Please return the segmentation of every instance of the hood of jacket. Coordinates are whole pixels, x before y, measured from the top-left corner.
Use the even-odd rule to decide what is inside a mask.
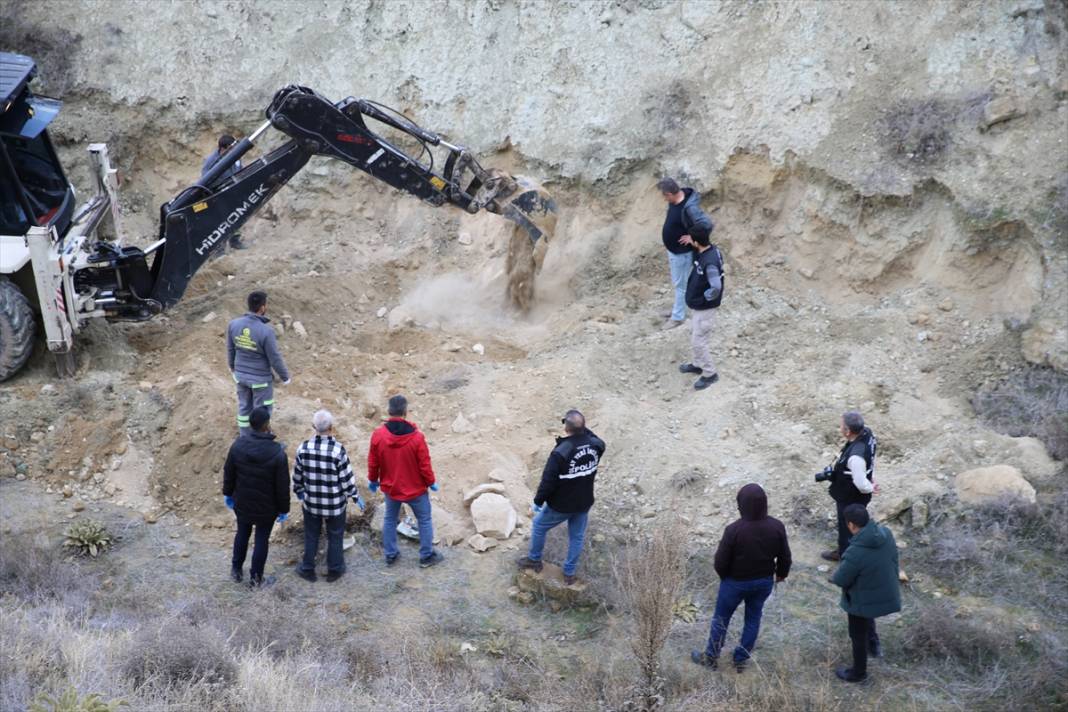
[[[737,501],[739,512],[744,520],[753,521],[767,518],[767,495],[761,486],[752,482],[742,487],[737,494]]]
[[[874,519],[870,519],[868,523],[858,532],[853,537],[850,542],[850,546],[855,545],[859,547],[874,549],[880,548],[887,542],[887,538],[883,531],[882,527],[877,524]]]
[[[276,440],[276,434],[269,432],[260,432],[252,430],[241,436],[241,452],[252,462],[258,464],[265,464],[277,456],[282,447]]]
[[[683,202],[684,207],[694,204],[699,204],[700,200],[700,193],[694,189],[686,187],[688,188],[683,188],[683,192],[687,195]]]
[[[392,417],[384,423],[385,432],[385,442],[388,447],[400,447],[404,445],[418,429],[416,425],[400,417]]]

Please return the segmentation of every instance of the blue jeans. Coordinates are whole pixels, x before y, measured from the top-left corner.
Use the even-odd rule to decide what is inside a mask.
[[[709,658],[718,658],[723,645],[732,615],[740,604],[745,603],[744,622],[740,643],[734,650],[733,657],[735,663],[742,663],[748,660],[757,640],[764,603],[773,591],[774,582],[772,577],[743,581],[728,578],[721,580],[706,653]]]
[[[574,575],[576,571],[584,541],[585,532],[587,527],[589,510],[575,513],[564,513],[551,509],[546,503],[543,510],[533,518],[529,557],[530,561],[541,561],[546,537],[549,531],[563,522],[567,522],[569,543],[567,557],[563,567],[564,575]]]
[[[383,545],[385,557],[390,561],[399,555],[397,543],[397,525],[402,504],[407,504],[412,510],[418,523],[419,541],[419,554],[421,561],[433,555],[433,529],[430,498],[429,493],[425,493],[419,497],[407,501],[395,500],[385,494],[385,512],[383,526]]]
[[[303,513],[304,519],[304,552],[302,561],[299,568],[302,573],[315,573],[315,561],[321,533],[322,526],[325,522],[327,533],[327,564],[328,572],[339,574],[346,570],[343,552],[343,539],[345,527],[346,516],[345,512],[332,516],[322,516],[310,513],[305,509]]]
[[[686,309],[685,296],[687,280],[693,264],[693,259],[690,252],[679,254],[668,252],[670,275],[674,291],[674,301],[671,318],[676,321],[684,321],[686,316]]]

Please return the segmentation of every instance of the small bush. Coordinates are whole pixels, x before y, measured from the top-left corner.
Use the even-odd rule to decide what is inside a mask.
[[[29,712],[117,712],[121,707],[125,707],[126,703],[121,700],[106,702],[97,694],[91,693],[83,697],[79,695],[76,689],[69,688],[63,693],[57,697],[41,693],[29,706]]]
[[[95,579],[85,574],[77,563],[64,561],[57,550],[40,546],[27,536],[5,536],[0,541],[0,594],[7,593],[26,601],[39,602],[46,600],[63,600],[72,608],[83,608],[88,602],[90,589],[95,588]]]
[[[78,554],[96,557],[110,547],[113,542],[113,538],[102,523],[91,520],[80,520],[74,524],[67,530],[64,545],[75,549]]]
[[[237,666],[223,637],[211,628],[187,626],[176,620],[170,620],[157,628],[147,626],[138,631],[126,652],[122,666],[124,675],[139,687],[147,684],[168,686],[199,682],[209,686],[231,684],[237,676]]]
[[[996,430],[1013,437],[1028,436],[1040,439],[1054,458],[1061,460],[1068,459],[1068,376],[1050,368],[1031,367],[1015,372],[1000,382],[981,389],[972,397],[972,406],[980,420]]]
[[[660,655],[669,635],[686,572],[685,537],[673,527],[656,530],[649,539],[631,547],[616,570],[616,575],[627,607],[633,618],[631,649],[639,665],[640,675],[634,689],[630,707],[645,712],[658,709],[664,704],[664,681],[660,673]]]
[[[995,664],[1002,658],[1006,651],[1006,636],[986,625],[974,622],[957,616],[952,606],[944,602],[936,602],[921,608],[916,614],[909,616],[909,624],[901,638],[901,649],[907,657],[918,662],[951,659],[976,670]]]
[[[901,101],[884,114],[880,123],[882,132],[893,153],[908,162],[920,164],[931,164],[942,158],[951,145],[951,129],[957,118],[957,110],[946,102],[936,99],[929,99],[917,102]]]

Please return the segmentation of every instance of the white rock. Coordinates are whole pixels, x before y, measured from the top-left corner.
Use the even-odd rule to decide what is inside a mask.
[[[201,321],[204,323],[208,323],[214,320],[217,316],[215,312],[211,311],[203,317]]]
[[[451,428],[452,432],[460,434],[472,432],[474,428],[470,422],[464,417],[462,413],[459,413],[452,423]]]
[[[484,355],[485,351],[485,347],[481,343],[477,343],[472,346],[472,351],[479,355]]]
[[[463,500],[464,506],[469,506],[473,500],[482,494],[489,492],[505,495],[505,487],[499,483],[486,483],[481,484],[470,490],[464,493]]]
[[[467,246],[472,244],[473,242],[472,236],[467,232],[460,232],[458,236],[458,240],[459,244]]]
[[[959,473],[954,482],[958,497],[964,502],[971,504],[980,504],[1015,498],[1031,503],[1036,502],[1036,492],[1033,486],[1025,479],[1017,468],[1007,465],[994,465],[996,466],[976,468]]]
[[[500,494],[492,493],[484,493],[474,500],[471,505],[471,514],[477,531],[484,536],[500,539],[507,539],[515,529],[517,521],[517,513],[508,499]]]
[[[476,533],[467,539],[467,544],[473,549],[479,552],[484,552],[498,545],[498,540],[484,536]]]
[[[388,309],[384,306],[377,309],[376,316],[379,318],[383,318],[388,314]]]
[[[299,321],[294,321],[292,324],[292,328],[297,335],[302,338],[307,338],[307,332],[303,324]]]

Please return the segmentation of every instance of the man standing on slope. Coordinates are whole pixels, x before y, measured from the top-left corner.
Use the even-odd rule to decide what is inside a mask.
[[[206,157],[202,165],[202,177],[208,173],[219,161],[228,152],[236,145],[237,141],[232,135],[223,134],[218,138],[217,149]],[[240,232],[234,232],[229,235],[228,244],[229,248],[237,250],[248,249],[241,239]],[[242,162],[238,160],[218,177],[216,181],[226,180],[242,170]]]
[[[684,241],[695,248],[692,258],[693,266],[688,278],[686,288],[686,303],[693,311],[691,341],[693,361],[679,366],[679,372],[700,375],[694,383],[694,389],[701,390],[718,381],[719,377],[712,360],[710,343],[712,338],[716,311],[721,303],[723,291],[723,258],[718,248],[710,243],[708,233],[702,228],[694,228],[692,236],[687,236]]]
[[[229,322],[227,336],[227,349],[228,365],[236,385],[237,397],[237,424],[243,434],[249,429],[249,416],[255,407],[264,407],[271,413],[274,402],[272,369],[287,386],[290,382],[290,374],[278,349],[276,335],[273,329],[268,325],[269,319],[265,316],[267,307],[267,294],[262,291],[253,291],[247,298],[248,313]]]
[[[844,508],[843,516],[852,537],[831,580],[843,589],[839,606],[847,612],[849,634],[852,646],[853,666],[836,668],[836,675],[844,681],[853,683],[867,681],[867,657],[882,657],[882,652],[875,625],[875,618],[901,611],[898,550],[891,531],[873,521],[862,504],[851,504]]]
[[[295,458],[292,481],[294,493],[302,503],[304,534],[304,552],[302,561],[297,569],[297,575],[309,582],[316,582],[315,561],[323,525],[327,530],[327,582],[333,582],[340,578],[346,571],[343,552],[343,539],[346,521],[346,506],[348,498],[352,498],[361,512],[365,505],[356,488],[350,463],[345,447],[335,438],[334,419],[329,411],[322,409],[314,413],[311,421],[316,436],[301,443]]]
[[[742,671],[755,646],[759,631],[764,603],[772,593],[775,582],[783,582],[788,576],[792,561],[786,530],[780,521],[767,515],[767,495],[760,485],[752,483],[742,487],[736,496],[740,518],[726,527],[715,554],[714,567],[721,580],[707,645],[704,651],[692,651],[692,662],[715,669],[731,619],[738,606],[745,602],[744,623],[739,644],[733,651],[733,660],[738,672]]]
[[[694,230],[699,228],[710,234],[714,227],[711,218],[700,208],[700,194],[692,188],[681,188],[673,178],[664,177],[656,185],[668,206],[662,230],[662,241],[667,252],[670,276],[674,292],[674,302],[671,310],[662,314],[666,320],[663,325],[664,330],[674,328],[682,324],[686,317],[686,282],[692,266],[691,247],[687,240],[691,238]]]
[[[843,513],[845,508],[852,504],[868,505],[876,488],[873,478],[877,444],[876,439],[870,428],[866,427],[863,417],[858,411],[848,411],[841,416],[840,432],[846,441],[835,463],[816,476],[817,481],[830,480],[828,492],[836,503],[838,535],[837,547],[821,553],[821,557],[830,561],[839,561],[849,543],[852,536]]]
[[[444,557],[433,548],[433,529],[431,503],[428,491],[438,490],[425,437],[415,424],[406,420],[408,402],[404,396],[398,394],[390,398],[388,405],[389,419],[372,434],[368,456],[368,478],[370,491],[374,492],[381,488],[385,497],[385,511],[383,525],[383,545],[386,564],[392,566],[399,557],[397,542],[397,522],[402,504],[408,504],[418,521],[420,568],[426,568],[440,563]]]
[[[253,410],[250,417],[251,432],[236,439],[230,449],[224,465],[223,495],[226,506],[235,512],[237,525],[233,546],[231,577],[239,583],[242,579],[242,571],[250,538],[255,527],[255,541],[250,570],[250,586],[257,587],[274,580],[264,580],[263,574],[268,553],[270,533],[275,522],[282,523],[287,519],[290,507],[288,461],[283,444],[278,443],[270,429],[270,414],[266,408],[260,407]]]
[[[542,556],[546,537],[549,531],[561,523],[567,522],[569,543],[567,557],[563,566],[564,581],[568,585],[575,583],[577,566],[583,547],[589,511],[594,502],[594,482],[600,461],[605,451],[605,443],[587,428],[583,414],[576,410],[569,410],[562,419],[566,437],[558,437],[556,446],[548,458],[532,507],[534,514],[529,554],[517,561],[520,569],[542,570]]]

